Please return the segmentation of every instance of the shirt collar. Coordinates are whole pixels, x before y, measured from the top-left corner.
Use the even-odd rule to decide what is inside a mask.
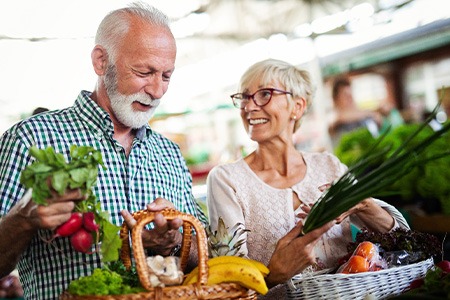
[[[90,97],[92,93],[84,90],[80,92],[77,98],[74,106],[77,113],[86,123],[90,127],[94,130],[98,132],[100,131],[109,136],[113,136],[114,132],[114,127],[110,115],[93,100]],[[142,141],[143,140],[150,138],[153,133],[153,131],[148,123],[137,130],[136,134],[136,138]]]

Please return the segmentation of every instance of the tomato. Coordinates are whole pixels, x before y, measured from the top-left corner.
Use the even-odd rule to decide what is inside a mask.
[[[365,260],[372,261],[378,258],[379,253],[378,249],[376,245],[369,241],[364,241],[359,244],[354,252],[354,255],[358,255],[363,257],[367,259]]]
[[[352,255],[349,259],[344,267],[341,272],[345,274],[354,273],[366,272],[369,271],[369,267],[370,265],[368,261],[364,257],[357,255]]]

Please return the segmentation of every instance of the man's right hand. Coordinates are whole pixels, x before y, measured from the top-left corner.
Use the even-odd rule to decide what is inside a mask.
[[[0,279],[0,298],[12,298],[23,297],[23,289],[17,277],[13,275],[8,275]]]
[[[52,230],[65,222],[69,219],[74,208],[75,208],[76,202],[81,201],[85,199],[84,195],[82,195],[81,190],[77,189],[68,190],[64,195],[60,195],[55,192],[52,192],[52,197],[47,200],[48,205],[38,205],[32,201],[31,196],[32,193],[31,188],[11,211],[14,212],[23,219],[23,224],[28,225],[29,229],[47,229]]]

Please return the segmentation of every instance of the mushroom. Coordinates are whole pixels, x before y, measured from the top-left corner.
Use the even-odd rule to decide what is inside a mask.
[[[166,285],[170,286],[173,285],[178,285],[182,283],[183,279],[183,273],[180,269],[179,262],[179,258],[171,256],[165,258],[159,255],[151,257],[147,257],[147,263],[149,270],[149,276],[150,282],[153,287],[159,286],[163,287]]]

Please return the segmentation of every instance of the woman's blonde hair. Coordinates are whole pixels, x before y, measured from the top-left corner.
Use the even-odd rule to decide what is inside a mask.
[[[258,78],[263,85],[276,81],[284,85],[285,90],[292,93],[292,97],[301,97],[305,99],[308,107],[310,106],[315,92],[315,88],[313,85],[311,77],[309,72],[284,61],[273,59],[267,59],[256,63],[249,67],[241,77],[238,87],[239,91],[243,92],[245,88],[249,86],[255,78]],[[294,131],[295,131],[301,126],[301,118],[295,122]]]

